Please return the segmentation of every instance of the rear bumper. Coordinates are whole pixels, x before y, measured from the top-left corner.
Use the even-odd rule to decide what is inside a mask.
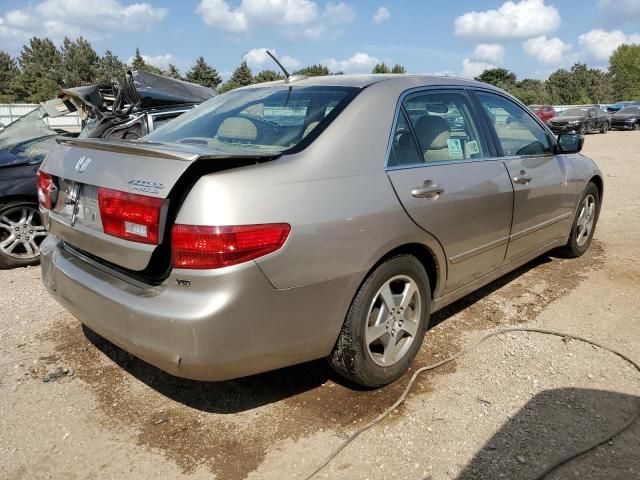
[[[285,290],[274,289],[255,262],[211,271],[175,270],[162,285],[155,287],[135,285],[113,275],[104,268],[91,265],[71,252],[54,236],[50,235],[42,244],[42,281],[51,295],[85,325],[123,349],[173,375],[199,380],[222,380],[249,375],[323,357],[329,354],[337,337],[353,294],[361,279],[360,274],[311,285]],[[178,286],[177,279],[190,281],[190,287]]]

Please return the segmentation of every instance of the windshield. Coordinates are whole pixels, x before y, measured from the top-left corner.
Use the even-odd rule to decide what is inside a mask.
[[[20,118],[12,123],[0,132],[0,148],[7,148],[14,145],[33,140],[49,136],[53,136],[57,133],[50,129],[44,120],[47,115],[44,109],[40,106]]]
[[[632,114],[636,115],[640,114],[640,107],[638,106],[632,106],[630,107],[626,107],[621,109],[618,113],[623,114]]]
[[[299,87],[283,85],[269,87],[246,89],[233,91],[217,96],[188,112],[145,137],[144,141],[179,143],[189,143],[215,147],[224,147],[275,152],[280,152],[290,149],[303,142],[305,138],[311,139],[330,123],[358,92],[357,88],[343,87]]]
[[[564,111],[559,115],[562,116],[584,116],[587,114],[588,110],[587,108],[571,108]]]

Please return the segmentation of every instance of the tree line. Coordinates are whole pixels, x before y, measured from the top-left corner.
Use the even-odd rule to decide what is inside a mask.
[[[56,97],[59,89],[79,86],[109,83],[112,79],[123,76],[127,69],[148,71],[214,88],[220,93],[251,84],[284,79],[283,75],[275,70],[266,69],[254,74],[246,61],[242,61],[225,83],[216,69],[201,56],[197,58],[195,64],[183,75],[175,65],[170,64],[164,70],[147,62],[137,49],[129,64],[122,61],[109,49],[102,56],[98,55],[89,42],[82,37],[72,40],[66,37],[58,48],[51,39],[33,37],[22,49],[16,59],[0,49],[0,103],[24,102],[35,103]],[[610,56],[608,72],[588,67],[582,63],[576,63],[569,69],[560,69],[554,72],[545,80],[526,78],[518,81],[516,74],[503,68],[486,70],[475,79],[495,85],[508,91],[527,104],[574,104],[609,103],[620,100],[640,100],[640,45],[622,45]],[[292,73],[310,76],[339,75],[343,72],[331,72],[326,65],[314,64],[300,69]],[[379,62],[371,69],[374,74],[406,74],[404,66],[397,64],[391,67]]]
[[[609,71],[588,67],[583,63],[576,63],[569,69],[558,69],[545,80],[527,78],[519,80],[514,72],[501,68],[486,70],[475,79],[492,84],[509,92],[526,104],[547,104],[558,105],[581,104],[605,104],[623,100],[640,100],[640,45],[620,45],[609,58]]]

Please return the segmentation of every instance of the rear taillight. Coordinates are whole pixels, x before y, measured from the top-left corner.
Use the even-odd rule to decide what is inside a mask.
[[[159,226],[162,208],[164,200],[160,198],[122,192],[105,188],[98,188],[98,203],[104,232],[113,236],[142,243],[157,244],[159,239]]]
[[[50,210],[53,206],[54,202],[54,196],[57,189],[53,177],[49,174],[38,170],[37,175],[37,190],[39,203],[45,208]]]
[[[276,251],[283,246],[290,232],[291,227],[287,224],[268,224],[233,226],[200,226],[175,224],[172,230],[172,248],[173,266],[178,268],[197,269],[214,269],[233,265],[248,261]]]

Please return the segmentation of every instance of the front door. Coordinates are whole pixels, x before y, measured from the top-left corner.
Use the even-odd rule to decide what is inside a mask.
[[[504,156],[504,163],[508,171],[514,190],[514,204],[513,221],[506,259],[509,262],[548,245],[554,241],[566,236],[569,231],[573,216],[575,193],[569,181],[570,173],[570,164],[563,155],[555,155],[553,144],[546,131],[527,111],[511,100],[501,95],[479,91],[477,96],[488,117],[489,123],[493,126],[498,144]]]
[[[463,90],[437,90],[431,89],[413,93],[405,97],[398,115],[388,166],[388,175],[399,198],[411,218],[421,227],[436,237],[444,249],[447,260],[447,277],[444,289],[446,293],[498,268],[503,262],[507,246],[511,223],[513,200],[513,188],[501,159],[492,157],[475,119],[470,101]]]

